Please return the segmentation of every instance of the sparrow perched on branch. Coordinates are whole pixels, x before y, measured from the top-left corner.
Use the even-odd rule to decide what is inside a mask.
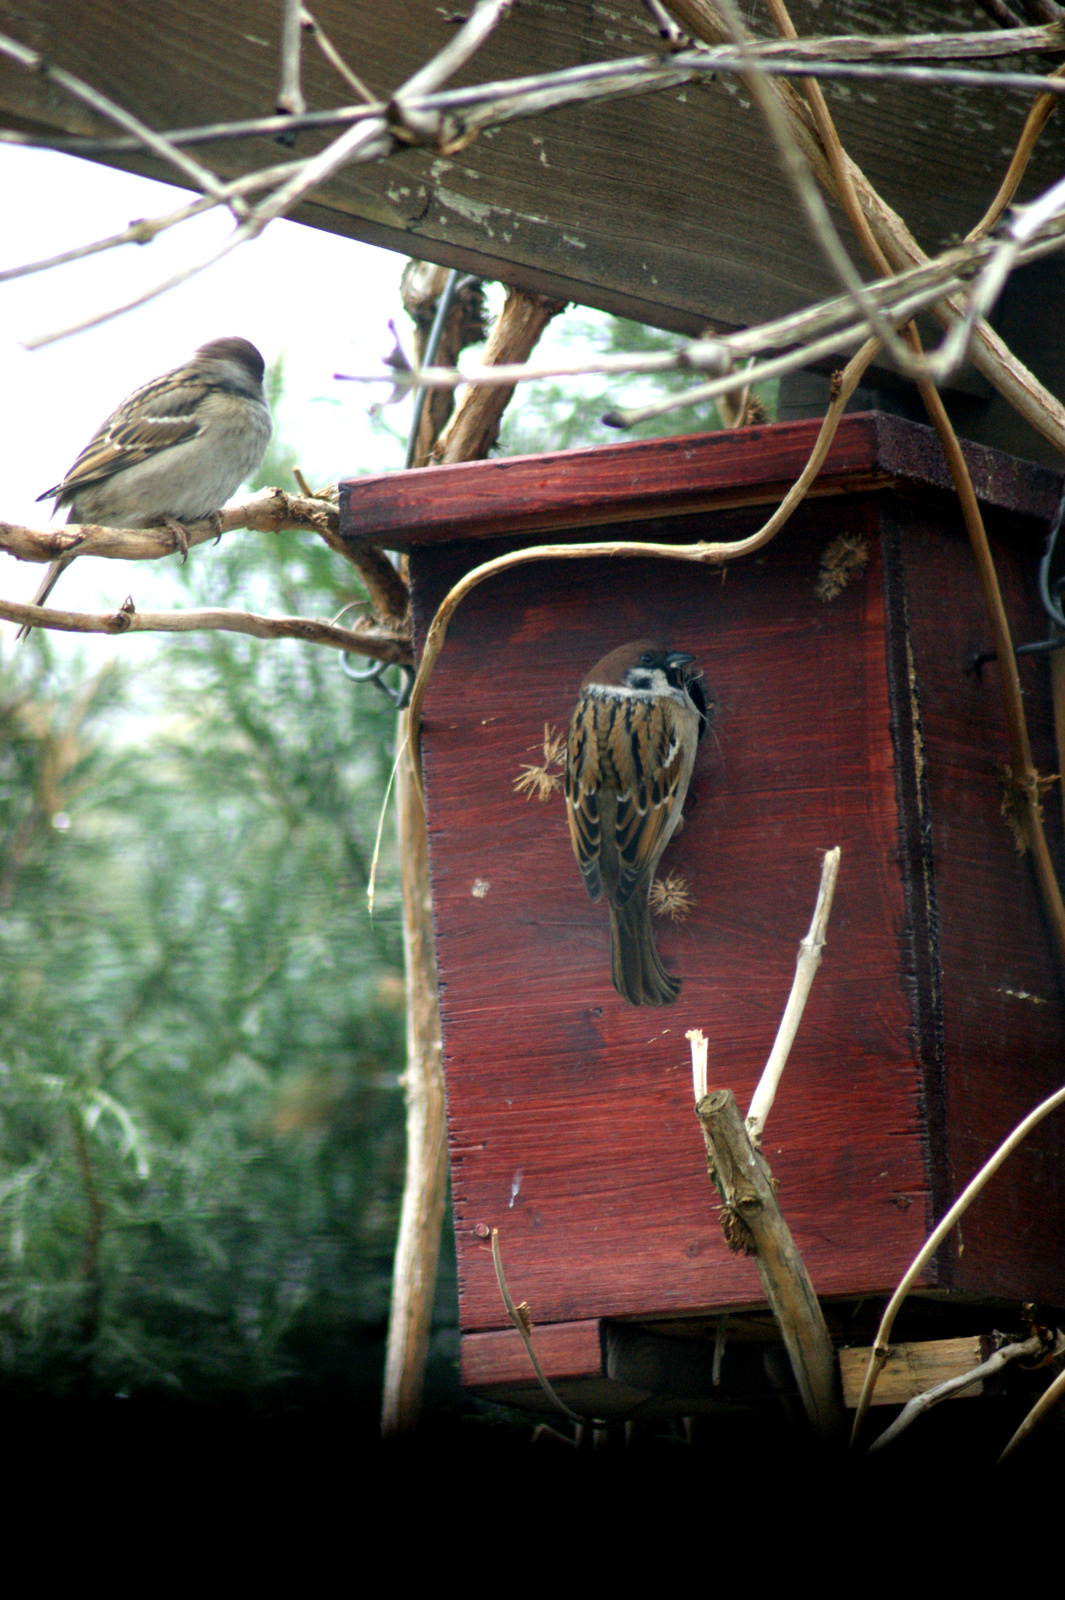
[[[177,547],[188,553],[183,525],[215,515],[238,488],[260,466],[273,428],[263,391],[264,361],[257,348],[244,338],[227,337],[202,345],[186,363],[140,387],[101,425],[60,483],[37,498],[68,507],[68,521],[123,528],[168,527]],[[72,553],[51,564],[33,602],[43,606],[62,571],[76,556]],[[17,636],[31,631],[27,624]]]
[[[618,993],[633,1006],[669,1004],[677,998],[681,982],[666,972],[657,953],[652,934],[649,894],[661,854],[679,825],[699,741],[709,722],[710,708],[702,677],[691,654],[670,650],[645,638],[608,653],[586,676],[570,722],[567,741],[565,787],[571,842],[589,894],[594,902],[605,892],[610,908],[613,983]]]

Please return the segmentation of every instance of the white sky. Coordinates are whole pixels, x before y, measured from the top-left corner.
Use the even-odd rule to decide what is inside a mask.
[[[162,234],[149,246],[126,245],[57,269],[0,284],[0,437],[4,440],[0,518],[47,526],[51,503],[35,504],[37,495],[57,482],[103,419],[138,385],[180,362],[206,340],[232,334],[252,339],[268,362],[284,350],[286,391],[279,423],[312,483],[402,466],[402,450],[368,431],[366,409],[387,390],[334,382],[334,371],[376,371],[392,346],[387,321],[393,318],[409,350],[409,324],[398,297],[402,257],[285,221],[271,224],[262,237],[163,297],[100,327],[31,353],[22,342],[119,303],[207,253],[233,226],[226,216],[215,212]],[[0,269],[37,260],[122,230],[135,218],[165,214],[187,198],[174,188],[52,152],[0,146],[0,186],[6,223],[0,242]],[[110,603],[98,598],[97,586],[115,563],[79,560],[63,577],[63,601],[72,609]],[[17,600],[31,599],[43,569],[0,556],[0,593]],[[406,431],[409,404],[388,411],[391,426]],[[141,569],[146,575],[166,565],[151,563]],[[0,624],[7,642],[14,625]]]

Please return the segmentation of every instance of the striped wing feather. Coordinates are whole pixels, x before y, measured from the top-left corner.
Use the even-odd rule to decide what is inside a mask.
[[[78,490],[156,455],[162,450],[194,438],[203,428],[195,409],[205,393],[205,384],[195,381],[174,386],[171,373],[137,390],[101,427],[82,451],[60,484],[37,498],[42,500],[61,496],[64,500],[73,498]]]
[[[669,702],[584,696],[579,700],[570,728],[567,750],[566,792],[568,817],[573,848],[591,898],[599,899],[605,878],[612,901],[620,910],[641,884],[646,886],[669,833],[683,762],[681,743]]]

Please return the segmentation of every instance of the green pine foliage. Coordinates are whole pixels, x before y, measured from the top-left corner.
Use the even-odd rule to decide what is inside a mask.
[[[499,450],[504,455],[530,454],[638,439],[712,431],[725,426],[714,402],[688,404],[623,430],[607,426],[602,417],[617,407],[635,408],[666,396],[683,394],[700,383],[700,374],[679,369],[650,376],[616,375],[548,380],[523,386],[503,420]],[[598,355],[642,354],[676,349],[678,336],[627,320],[574,308],[553,324],[549,337],[562,343],[567,354]],[[753,391],[770,417],[774,413],[777,384],[757,385]],[[536,361],[544,354],[542,349],[531,358]]]
[[[386,828],[373,920],[365,892],[395,731],[395,711],[374,686],[349,684],[334,653],[209,632],[168,637],[138,673],[57,665],[47,644],[19,650],[0,676],[0,1222],[0,1381],[19,1390],[105,1394],[163,1391],[192,1397],[375,1393],[404,1155],[400,1075],[404,1044],[401,931],[394,840]],[[246,534],[195,551],[182,573],[189,603],[333,615],[359,590],[317,540]]]

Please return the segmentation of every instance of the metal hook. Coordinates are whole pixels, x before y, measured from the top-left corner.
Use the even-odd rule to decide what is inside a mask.
[[[408,703],[415,674],[413,668],[407,665],[374,660],[368,668],[356,668],[351,663],[355,658],[346,651],[340,658],[341,671],[353,682],[373,682],[398,709],[404,709]],[[401,676],[399,684],[394,688],[385,681],[384,675],[392,665],[397,665]]]

